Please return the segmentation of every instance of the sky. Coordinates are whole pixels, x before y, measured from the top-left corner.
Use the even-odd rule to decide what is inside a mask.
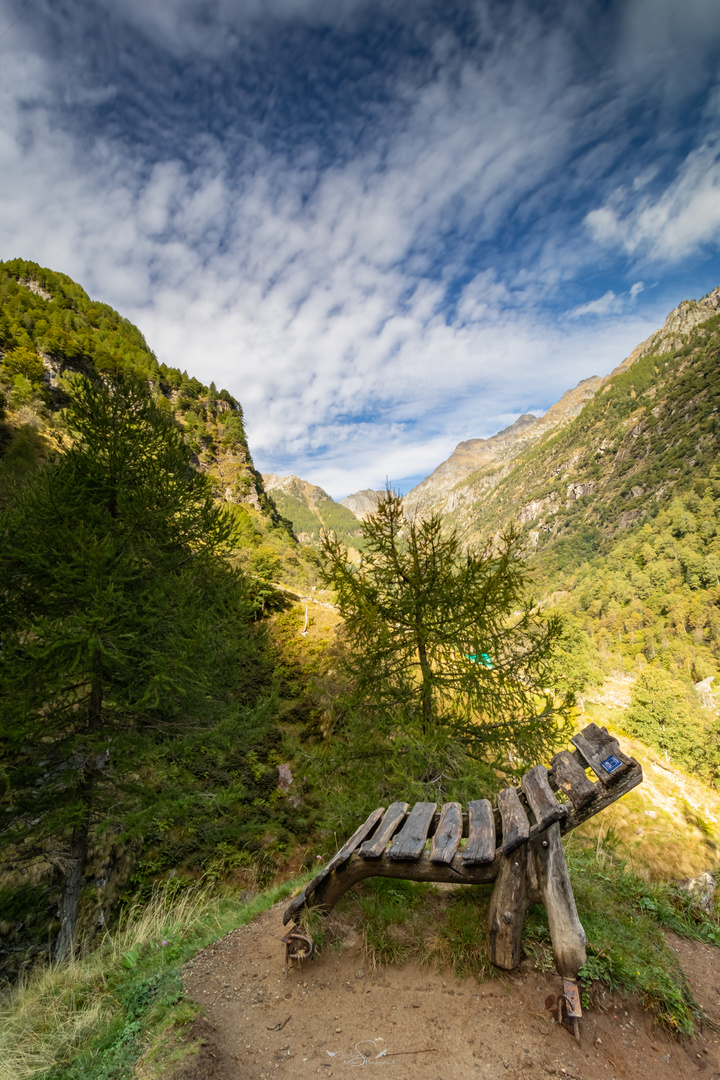
[[[487,438],[525,412],[540,414],[583,378],[609,372],[686,297],[698,298],[720,284],[720,13],[716,0],[466,0],[30,0],[0,0],[0,259],[25,258],[65,273],[137,324],[161,361],[230,390],[243,404],[252,455],[261,471],[298,474],[338,497],[386,482],[406,492],[468,438]]]

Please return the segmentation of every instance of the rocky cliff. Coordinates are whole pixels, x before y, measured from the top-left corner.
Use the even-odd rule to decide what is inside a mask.
[[[639,360],[650,354],[662,355],[682,347],[688,337],[694,330],[720,310],[720,285],[700,300],[685,300],[669,313],[663,326],[641,343],[609,375],[589,377],[570,390],[541,417],[524,413],[511,425],[488,439],[467,440],[459,444],[451,456],[437,467],[434,472],[409,492],[405,499],[406,511],[412,515],[422,515],[434,511],[446,514],[463,514],[482,492],[493,488],[510,472],[514,461],[552,431],[559,430],[577,417],[586,404],[616,376],[626,371]]]
[[[340,504],[346,508],[351,512],[361,521],[376,509],[379,498],[383,494],[383,490],[364,489],[342,499]]]
[[[478,483],[483,487],[492,487],[506,474],[509,466],[516,457],[550,431],[577,416],[585,403],[593,397],[604,381],[599,377],[592,377],[582,381],[574,388],[570,390],[541,417],[523,413],[514,423],[488,439],[478,439],[461,442],[450,457],[435,469],[433,473],[409,492],[404,501],[408,512],[412,515],[422,514],[437,510],[446,514],[456,509],[462,496],[457,489],[464,482]]]

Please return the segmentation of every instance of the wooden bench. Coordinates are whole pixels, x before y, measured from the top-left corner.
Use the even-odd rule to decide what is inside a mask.
[[[570,1018],[581,1015],[576,976],[586,959],[586,936],[578,917],[560,838],[642,782],[640,763],[625,755],[607,729],[591,724],[570,740],[575,750],[556,753],[549,771],[539,764],[523,775],[519,788],[509,787],[500,792],[495,809],[486,798],[470,802],[465,812],[457,801],[444,804],[438,811],[436,803],[420,802],[411,807],[405,801],[376,809],[291,903],[284,914],[284,923],[301,920],[302,911],[310,907],[327,914],[345,892],[362,879],[372,876],[460,884],[495,884],[490,907],[488,933],[488,957],[495,966],[509,970],[520,964],[523,923],[530,904],[541,902],[546,907],[556,968],[565,981],[565,1009]]]

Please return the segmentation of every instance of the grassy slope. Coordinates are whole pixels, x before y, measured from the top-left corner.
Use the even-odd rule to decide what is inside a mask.
[[[286,882],[248,900],[195,889],[173,895],[172,891],[155,892],[150,900],[129,910],[120,928],[91,953],[60,966],[37,968],[7,995],[0,1017],[0,1080],[16,1080],[40,1076],[55,1080],[116,1080],[131,1076],[138,1057],[171,1025],[183,1026],[199,1010],[182,996],[181,967],[197,951],[290,894],[301,882]]]

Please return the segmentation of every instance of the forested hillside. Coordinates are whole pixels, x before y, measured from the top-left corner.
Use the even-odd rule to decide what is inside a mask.
[[[215,473],[219,495],[221,482],[228,481],[221,493],[227,499],[253,506],[277,521],[272,504],[265,498],[260,476],[254,469],[248,448],[240,405],[227,391],[205,386],[186,372],[159,363],[138,329],[107,305],[91,301],[82,288],[66,276],[21,260],[0,263],[0,378],[5,408],[17,414],[16,423],[3,426],[4,469],[7,474],[21,454],[19,447],[12,451],[7,445],[23,424],[42,429],[43,421],[55,417],[65,402],[69,381],[73,373],[108,373],[118,370],[132,371],[149,381],[168,409],[176,413],[187,430],[189,443],[201,468]],[[55,424],[42,433],[52,439]],[[230,462],[237,467],[226,475]]]
[[[358,520],[352,511],[335,501],[321,488],[294,476],[279,477],[273,474],[263,474],[263,483],[281,514],[291,522],[295,533],[302,543],[318,547],[322,532],[333,532],[349,547],[358,548],[360,540],[360,529]]]
[[[649,665],[665,671],[665,694],[670,686],[682,707],[683,725],[692,725],[694,751],[680,752],[680,759],[717,777],[717,730],[709,687],[696,693],[692,684],[716,677],[720,663],[720,468],[718,461],[720,422],[720,317],[714,316],[694,328],[668,353],[646,355],[612,377],[574,421],[521,455],[511,472],[489,491],[475,478],[477,496],[471,512],[460,519],[466,544],[488,539],[512,524],[521,530],[535,572],[536,592],[567,613],[584,640],[575,657],[597,673],[625,670],[646,679]],[[658,730],[672,718],[657,718]],[[653,737],[646,727],[644,736],[652,745]],[[460,516],[449,514],[448,525]]]
[[[180,883],[248,865],[272,869],[280,851],[308,825],[277,788],[283,697],[294,693],[287,678],[279,680],[277,658],[260,616],[285,604],[273,585],[280,572],[305,580],[316,572],[266,494],[249,454],[240,404],[228,393],[158,361],[136,328],[107,305],[95,303],[70,278],[17,259],[0,265],[0,511],[5,510],[2,538],[3,630],[0,755],[0,912],[0,963],[10,973],[55,938],[66,894],[68,868],[83,858],[79,928],[83,935],[105,925],[119,896],[140,894],[169,873]]]

